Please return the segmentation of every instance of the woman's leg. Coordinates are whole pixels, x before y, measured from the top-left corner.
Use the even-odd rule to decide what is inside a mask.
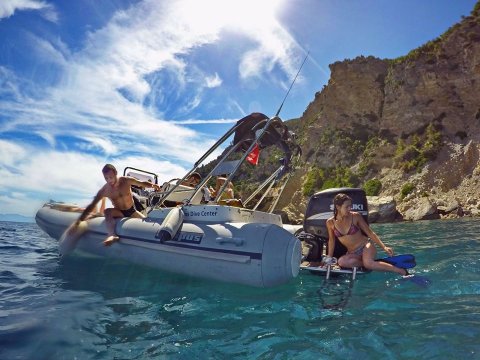
[[[347,268],[359,267],[363,266],[362,258],[360,255],[354,254],[349,254],[347,253],[339,258],[338,261],[338,265],[342,267]]]
[[[396,267],[393,265],[387,263],[375,261],[376,249],[373,243],[370,242],[366,244],[364,249],[362,258],[364,267],[370,270],[379,271],[393,272],[397,273],[401,275],[407,275],[407,271],[405,269]]]

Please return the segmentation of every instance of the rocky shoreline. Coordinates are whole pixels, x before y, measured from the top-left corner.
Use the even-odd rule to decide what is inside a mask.
[[[480,209],[477,200],[471,197],[465,202],[461,202],[456,198],[446,196],[440,199],[434,199],[430,197],[423,197],[417,198],[413,195],[409,197],[398,203],[394,196],[367,196],[368,206],[368,215],[369,223],[388,223],[427,220],[442,219],[452,219],[466,217],[480,217]],[[287,207],[280,212],[285,223],[298,224],[302,224],[304,220],[303,214],[299,213],[298,208]]]
[[[480,217],[480,145],[472,140],[464,145],[454,144],[447,144],[443,153],[439,158],[426,166],[419,172],[411,176],[407,177],[399,171],[394,169],[384,169],[380,177],[385,189],[381,191],[380,197],[369,197],[369,203],[373,210],[381,204],[381,209],[389,209],[378,216],[377,222],[404,221],[467,217]],[[407,182],[412,185],[412,191],[402,199],[398,189]],[[377,214],[372,217],[373,221]]]
[[[367,196],[369,207],[369,223],[387,223],[403,221],[411,221],[441,219],[447,219],[465,217],[476,217],[480,216],[480,212],[476,200],[470,198],[469,203],[461,204],[457,199],[434,199],[427,197],[420,198],[413,201],[407,201],[399,206],[393,196]]]

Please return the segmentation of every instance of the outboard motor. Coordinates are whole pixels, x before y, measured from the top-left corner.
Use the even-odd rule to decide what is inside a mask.
[[[352,211],[359,212],[368,223],[368,204],[364,190],[359,188],[333,188],[318,192],[311,196],[306,211],[304,219],[304,232],[313,236],[317,245],[313,246],[310,245],[312,237],[302,236],[306,238],[305,243],[306,247],[310,247],[315,250],[313,254],[311,252],[305,259],[311,261],[320,261],[324,245],[328,245],[328,232],[326,226],[326,220],[333,216],[333,199],[338,193],[343,193],[352,198]],[[346,248],[335,237],[335,248],[333,256],[338,258],[346,253]],[[318,256],[318,259],[313,259]]]

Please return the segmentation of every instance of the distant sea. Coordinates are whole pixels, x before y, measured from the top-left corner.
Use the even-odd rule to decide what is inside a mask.
[[[378,235],[398,253],[414,253],[417,259],[416,274],[428,277],[432,281],[430,287],[422,287],[393,274],[373,273],[362,275],[354,282],[344,277],[329,279],[303,272],[290,283],[274,288],[263,289],[204,280],[173,274],[124,262],[74,255],[59,261],[56,241],[45,234],[33,223],[0,222],[0,359],[339,359],[480,359],[480,222],[476,219],[461,219],[373,225]]]
[[[34,223],[35,221],[36,220],[32,217],[28,217],[16,214],[0,214],[0,221],[19,222],[23,222]]]

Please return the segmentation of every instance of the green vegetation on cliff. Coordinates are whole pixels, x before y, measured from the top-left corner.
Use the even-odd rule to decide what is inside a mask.
[[[402,200],[408,195],[414,191],[415,187],[412,183],[406,183],[402,186],[400,196]]]
[[[318,137],[314,139],[310,138],[310,143],[304,141],[302,145],[306,155],[307,161],[309,161],[323,158],[328,153],[333,149],[340,154],[346,159],[356,159],[364,150],[365,144],[362,140],[347,132],[342,130],[330,127],[322,128]],[[308,131],[304,131],[303,137],[308,137]],[[342,163],[349,163],[352,161],[348,160]]]
[[[308,171],[303,187],[303,196],[310,196],[318,191],[331,188],[348,187],[353,187],[358,186],[359,182],[358,176],[352,172],[350,168],[340,166],[332,168],[320,168],[314,167]]]
[[[367,196],[376,196],[380,193],[382,186],[381,181],[375,178],[367,181],[365,183],[363,187]]]
[[[421,136],[416,133],[408,144],[403,139],[398,139],[397,143],[397,147],[395,155],[395,161],[398,167],[407,172],[415,171],[420,171],[423,166],[429,161],[434,160],[442,146],[442,134],[431,124],[429,124],[426,129],[425,133]]]
[[[360,157],[360,161],[358,169],[358,173],[357,173],[359,177],[363,178],[367,177],[374,164],[374,160],[375,156],[380,148],[384,147],[388,142],[388,141],[377,136],[371,136],[368,140],[364,148],[364,150]]]

